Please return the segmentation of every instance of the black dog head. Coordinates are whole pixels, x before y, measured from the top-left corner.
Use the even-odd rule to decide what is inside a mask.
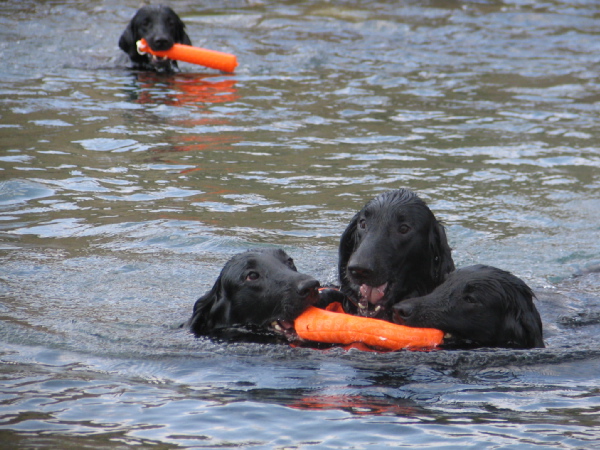
[[[161,58],[146,54],[140,55],[137,50],[137,41],[144,38],[153,51],[167,51],[176,43],[191,45],[191,41],[185,31],[185,25],[176,13],[169,7],[161,5],[152,6],[144,6],[138,10],[127,26],[119,41],[119,47],[126,53],[137,68],[148,70],[158,70],[171,71],[177,68],[177,62],[166,58]]]
[[[450,346],[467,347],[499,347],[522,348],[544,347],[542,335],[542,323],[538,312],[533,302],[534,294],[525,282],[510,273],[490,266],[478,265],[457,270],[447,276],[447,280],[430,294],[422,297],[405,300],[394,306],[394,322],[410,326],[436,328],[450,334],[449,338]]]
[[[455,269],[444,228],[422,199],[410,190],[401,189],[383,193],[371,200],[354,216],[340,239],[338,268],[342,292],[349,298],[344,306],[346,311],[361,315],[391,319],[391,307],[394,302],[429,293],[444,280],[445,276]]]
[[[284,335],[290,339],[294,337],[293,322],[308,306],[317,302],[319,282],[314,278],[298,272],[292,259],[282,249],[260,249],[239,254],[230,259],[225,265],[211,290],[196,301],[189,324],[195,335],[209,335],[226,338],[236,338],[245,333],[247,338],[253,334],[274,336],[273,332]]]

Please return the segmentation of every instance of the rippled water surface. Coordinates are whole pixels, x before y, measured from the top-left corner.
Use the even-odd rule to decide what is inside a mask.
[[[139,5],[137,1],[7,0],[0,9],[0,447],[18,448],[177,448],[382,448],[386,447],[475,448],[600,448],[600,275],[600,150],[600,7],[594,1],[287,1],[172,1],[195,45],[236,54],[240,65],[234,75],[181,63],[182,72],[171,76],[129,71],[117,46],[118,37]],[[294,257],[299,270],[334,283],[338,238],[355,211],[378,192],[399,187],[415,189],[445,223],[458,267],[480,262],[508,269],[525,280],[536,290],[548,348],[528,351],[498,350],[376,353],[322,351],[253,344],[224,345],[193,337],[176,326],[189,317],[194,300],[211,286],[225,261],[235,253],[252,247],[281,246]]]

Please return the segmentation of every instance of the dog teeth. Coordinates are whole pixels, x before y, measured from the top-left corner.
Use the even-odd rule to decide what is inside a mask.
[[[452,337],[451,333],[447,333],[444,335],[444,339],[451,339]]]
[[[275,321],[271,323],[272,327],[277,331],[281,331],[283,330],[282,328],[277,321]]]
[[[374,308],[374,312],[376,312],[376,313],[380,311],[381,309],[381,305],[379,305]]]
[[[367,305],[363,303],[359,303],[358,306],[361,309],[363,309],[367,308]]]

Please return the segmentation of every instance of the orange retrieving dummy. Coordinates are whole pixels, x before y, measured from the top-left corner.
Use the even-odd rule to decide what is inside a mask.
[[[235,55],[176,43],[169,50],[163,51],[155,51],[150,48],[145,39],[141,39],[137,44],[138,52],[143,53],[148,53],[160,57],[166,57],[173,60],[177,60],[200,65],[227,72],[233,72],[237,65],[237,59]]]
[[[369,346],[389,350],[412,349],[430,349],[442,344],[444,334],[441,330],[426,328],[416,328],[399,325],[377,319],[354,316],[348,314],[320,309],[311,306],[295,320],[295,330],[300,338],[312,341],[335,344],[344,344],[363,343]]]

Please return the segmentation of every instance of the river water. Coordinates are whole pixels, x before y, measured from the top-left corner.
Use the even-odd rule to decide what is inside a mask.
[[[284,1],[174,1],[170,4],[183,17],[194,45],[234,53],[240,64],[234,75],[181,63],[182,72],[169,76],[128,71],[117,46],[119,35],[139,5],[138,1],[8,0],[0,5],[0,448],[265,448],[600,448],[600,275],[600,162],[598,117],[600,110],[600,8],[595,1]],[[512,271],[534,287],[545,328],[546,349],[371,353],[293,349],[281,345],[221,344],[195,338],[176,326],[189,317],[194,300],[211,286],[228,257],[247,248],[280,246],[293,256],[299,269],[326,282],[336,282],[337,241],[352,215],[376,193],[399,187],[413,188],[445,223],[457,266],[483,262]]]

